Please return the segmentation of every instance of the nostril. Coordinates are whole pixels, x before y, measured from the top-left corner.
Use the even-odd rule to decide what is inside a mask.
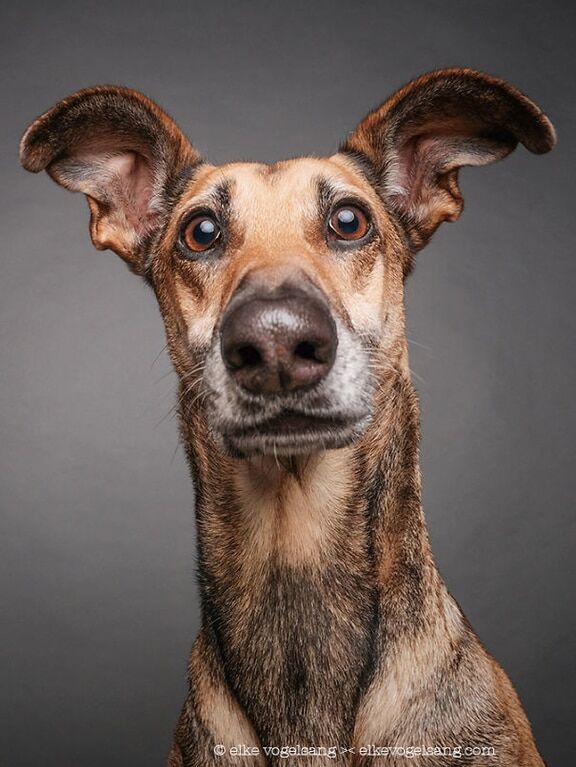
[[[237,347],[229,356],[229,363],[234,367],[238,369],[248,367],[255,367],[263,363],[262,355],[254,345],[247,344]]]
[[[298,357],[302,359],[307,360],[322,362],[317,353],[318,350],[316,345],[308,341],[304,341],[297,344],[293,352],[294,356]]]

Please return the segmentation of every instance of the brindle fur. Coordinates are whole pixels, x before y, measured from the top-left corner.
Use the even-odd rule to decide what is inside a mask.
[[[454,69],[431,73],[401,89],[360,124],[338,153],[327,159],[303,158],[270,165],[239,163],[216,168],[203,162],[172,121],[150,100],[129,89],[106,86],[84,90],[66,99],[35,121],[24,136],[20,155],[27,170],[47,170],[58,183],[87,195],[92,213],[91,234],[97,248],[112,248],[154,288],[164,320],[171,357],[180,379],[179,420],[195,484],[203,626],[193,646],[189,666],[189,688],[168,761],[170,767],[225,767],[236,764],[333,764],[333,759],[214,756],[213,745],[336,745],[357,750],[340,754],[335,763],[357,767],[406,764],[406,759],[360,757],[361,745],[491,746],[496,758],[431,756],[411,759],[419,767],[497,764],[506,767],[543,766],[526,719],[509,679],[485,650],[439,576],[431,553],[421,504],[418,401],[410,378],[404,327],[403,285],[415,254],[442,220],[455,220],[463,206],[457,183],[458,167],[501,159],[521,141],[533,152],[546,152],[554,143],[553,128],[538,108],[510,85],[478,72]],[[288,275],[308,275],[329,299],[331,308],[369,358],[370,422],[342,446],[305,455],[238,455],[213,430],[215,383],[204,375],[223,311],[245,276],[255,274],[271,288]],[[376,235],[360,249],[336,253],[328,247],[323,228],[327,209],[342,190],[363,201],[374,219]],[[212,207],[227,224],[227,240],[217,261],[192,261],[179,255],[178,235],[184,216],[199,203]]]

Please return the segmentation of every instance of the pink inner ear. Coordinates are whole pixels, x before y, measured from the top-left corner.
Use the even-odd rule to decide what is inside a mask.
[[[132,230],[132,235],[141,236],[152,224],[158,211],[158,201],[155,197],[155,191],[160,188],[163,178],[155,171],[149,158],[134,150],[108,146],[101,141],[60,159],[55,161],[50,167],[51,174],[60,183],[72,190],[82,192],[102,206],[101,215],[111,221],[113,226]]]
[[[108,196],[113,204],[122,210],[126,218],[138,233],[142,233],[147,227],[154,215],[153,184],[153,177],[149,161],[141,155],[132,151],[127,151],[120,154],[110,155],[100,163],[105,166],[110,185]]]
[[[464,166],[484,165],[499,159],[512,151],[510,146],[493,140],[464,133],[449,133],[440,132],[422,134],[406,140],[399,148],[389,165],[387,179],[387,189],[397,207],[417,219],[427,211],[437,193],[444,194],[440,178],[451,170]],[[418,214],[419,206],[424,209]]]

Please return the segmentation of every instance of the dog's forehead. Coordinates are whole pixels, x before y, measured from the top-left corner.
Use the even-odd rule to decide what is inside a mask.
[[[250,162],[235,162],[220,166],[205,165],[201,168],[183,195],[183,202],[188,205],[196,201],[224,195],[236,214],[261,216],[273,212],[276,218],[299,209],[302,214],[315,212],[319,206],[321,190],[328,186],[330,191],[340,196],[348,194],[368,199],[372,204],[377,204],[378,199],[374,190],[365,177],[352,161],[343,155],[338,154],[327,158],[304,157],[281,161],[270,164]]]

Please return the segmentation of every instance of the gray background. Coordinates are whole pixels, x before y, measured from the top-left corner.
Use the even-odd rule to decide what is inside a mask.
[[[457,224],[444,226],[421,256],[407,289],[411,359],[423,411],[422,461],[427,519],[439,568],[485,644],[510,673],[531,720],[542,751],[552,766],[574,762],[574,523],[575,259],[572,245],[575,137],[574,53],[576,18],[568,2],[332,2],[43,3],[5,4],[2,13],[1,227],[2,537],[0,556],[2,601],[1,763],[12,766],[152,767],[163,763],[183,697],[187,653],[198,625],[192,493],[172,411],[174,386],[153,295],[112,255],[91,249],[85,201],[19,169],[15,155],[20,134],[36,115],[77,88],[108,81],[137,87],[166,107],[210,160],[251,159],[271,160],[303,153],[329,154],[362,115],[407,79],[439,66],[468,65],[510,79],[545,109],[556,124],[561,142],[553,154],[537,158],[520,149],[502,164],[461,174],[467,212]]]

